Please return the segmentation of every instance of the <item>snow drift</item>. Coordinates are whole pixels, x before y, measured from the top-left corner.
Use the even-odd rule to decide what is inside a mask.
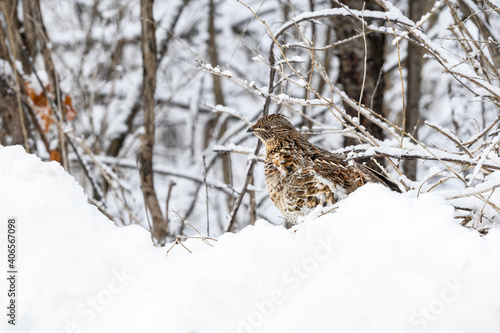
[[[118,228],[89,204],[80,186],[55,162],[46,163],[16,147],[0,148],[0,218],[3,224],[0,233],[2,260],[6,261],[6,220],[14,217],[18,224],[18,309],[15,327],[2,321],[3,331],[44,332],[318,332],[500,332],[500,232],[494,229],[485,237],[459,226],[453,217],[453,209],[438,197],[426,194],[416,198],[408,194],[396,194],[377,184],[365,186],[340,203],[335,212],[308,219],[293,231],[274,226],[262,220],[236,234],[223,234],[213,248],[196,239],[184,242],[192,254],[177,245],[166,258],[166,248],[153,248],[148,231],[138,226]],[[6,304],[7,281],[4,277],[0,285],[2,304]]]

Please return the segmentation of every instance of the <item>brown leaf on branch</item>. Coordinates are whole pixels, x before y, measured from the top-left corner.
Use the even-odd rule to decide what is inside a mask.
[[[56,150],[51,150],[50,153],[50,160],[53,161],[57,161],[57,162],[61,163],[61,157],[60,153]]]
[[[69,95],[65,95],[64,106],[64,110],[66,118],[69,121],[71,121],[76,117],[77,113],[72,104],[72,99]]]
[[[38,94],[29,82],[25,82],[25,89],[26,93],[30,99],[33,103],[33,108],[40,119],[42,129],[46,134],[50,129],[51,125],[56,122],[53,116],[53,112],[46,95],[43,90]],[[50,87],[47,85],[45,90],[49,91]]]

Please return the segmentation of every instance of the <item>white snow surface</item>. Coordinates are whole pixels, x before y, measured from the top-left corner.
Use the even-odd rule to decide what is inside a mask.
[[[367,184],[339,203],[337,211],[318,217],[312,215],[292,231],[262,220],[236,234],[223,234],[213,248],[198,240],[189,240],[184,243],[193,253],[177,245],[166,258],[166,248],[153,248],[148,232],[139,226],[117,227],[88,202],[82,188],[55,162],[43,162],[37,157],[25,153],[21,147],[0,148],[0,247],[5,268],[7,219],[15,217],[17,225],[18,306],[16,332],[121,332],[371,332],[500,332],[500,231],[494,230],[482,238],[477,232],[459,226],[453,216],[453,209],[437,196],[425,194],[417,198],[392,192],[379,185]],[[6,279],[2,277],[0,284],[2,304],[6,304]],[[2,314],[1,332],[15,331]]]

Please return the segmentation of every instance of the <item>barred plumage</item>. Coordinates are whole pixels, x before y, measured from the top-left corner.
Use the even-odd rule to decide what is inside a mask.
[[[394,190],[399,191],[397,186],[382,176],[363,165],[354,161],[347,162],[343,156],[329,152],[308,142],[283,115],[272,114],[259,119],[248,131],[253,133],[266,145],[265,176],[268,190],[272,201],[290,223],[297,224],[300,217],[307,215],[311,210],[318,206],[329,206],[344,198],[356,189],[368,182],[384,184]]]

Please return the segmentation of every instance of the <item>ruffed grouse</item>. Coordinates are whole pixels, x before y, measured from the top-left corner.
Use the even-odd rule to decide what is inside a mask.
[[[270,197],[275,205],[290,223],[297,224],[300,218],[306,215],[317,206],[331,206],[361,186],[368,182],[383,184],[398,192],[398,187],[387,179],[361,164],[354,161],[346,161],[342,155],[332,153],[308,142],[283,115],[274,114],[260,118],[248,131],[255,134],[266,146],[265,169],[265,177]]]

